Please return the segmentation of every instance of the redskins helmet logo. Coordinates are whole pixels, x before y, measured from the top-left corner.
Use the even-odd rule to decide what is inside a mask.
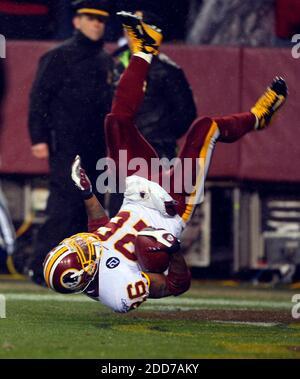
[[[75,269],[68,269],[62,273],[60,280],[60,283],[64,288],[69,289],[76,289],[79,285],[81,281],[81,278],[80,271]]]

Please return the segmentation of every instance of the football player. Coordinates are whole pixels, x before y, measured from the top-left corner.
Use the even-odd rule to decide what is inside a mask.
[[[272,84],[252,108],[250,112],[219,118],[202,117],[194,121],[187,134],[186,141],[179,154],[179,159],[190,158],[196,163],[191,170],[182,173],[191,177],[195,188],[188,194],[184,192],[177,194],[173,187],[168,194],[160,184],[166,174],[174,183],[176,170],[174,168],[162,173],[151,181],[144,177],[130,173],[126,179],[126,187],[123,204],[118,214],[109,221],[104,210],[93,193],[90,181],[80,163],[80,157],[76,157],[72,169],[72,178],[84,197],[89,221],[89,233],[81,233],[64,240],[47,255],[44,264],[44,274],[47,285],[58,292],[67,293],[83,292],[118,312],[126,312],[137,307],[148,298],[159,298],[172,295],[179,295],[187,291],[190,285],[190,272],[181,253],[178,240],[185,225],[191,216],[195,206],[203,199],[204,182],[216,142],[233,142],[252,130],[261,130],[268,126],[274,114],[285,102],[287,95],[287,87],[283,78],[275,78]],[[134,124],[134,117],[143,98],[144,83],[153,55],[157,54],[162,38],[161,31],[154,26],[145,24],[138,16],[125,12],[119,14],[133,46],[134,53],[129,66],[123,75],[117,89],[110,114],[106,118],[106,135],[109,155],[118,165],[118,154],[120,149],[127,150],[128,159],[143,157],[151,168],[151,158],[157,158],[156,152],[140,134]],[[167,274],[142,271],[135,250],[135,239],[144,235],[151,236],[163,246],[163,250],[169,252],[170,258]],[[150,226],[156,229],[144,231]],[[198,171],[196,165],[201,165]]]

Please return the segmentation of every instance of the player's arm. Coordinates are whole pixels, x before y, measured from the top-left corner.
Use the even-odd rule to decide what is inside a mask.
[[[88,226],[89,231],[93,231],[101,226],[106,224],[109,220],[104,209],[93,192],[91,183],[85,171],[81,166],[81,158],[77,155],[72,165],[71,175],[73,181],[80,192],[81,195],[84,200],[86,210],[88,218],[89,228]]]
[[[99,219],[105,218],[107,223],[109,221],[107,217],[106,213],[104,209],[100,203],[97,198],[93,193],[92,196],[93,197],[84,200],[87,214],[89,221]]]
[[[184,258],[181,252],[179,251],[172,253],[169,266],[168,275],[153,273],[146,273],[150,280],[150,289],[149,298],[159,298],[168,296],[172,295],[177,296],[187,291],[190,287],[191,277],[190,272],[187,266]]]

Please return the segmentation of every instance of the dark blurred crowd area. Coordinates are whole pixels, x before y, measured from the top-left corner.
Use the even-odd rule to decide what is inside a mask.
[[[300,33],[300,0],[190,0],[188,24],[186,39],[187,43],[200,44],[204,44],[259,47],[268,46],[284,46],[290,44],[293,35]]]
[[[68,38],[72,35],[73,31],[72,21],[73,13],[72,0],[0,0],[0,34],[2,34],[8,39],[61,40]],[[186,25],[184,21],[187,17],[189,9],[189,1],[177,0],[149,1],[135,1],[139,9],[144,8],[150,9],[159,14],[165,21],[165,40],[183,40],[186,33]],[[119,10],[127,9],[130,10],[133,1],[127,0],[112,0],[112,14],[107,24],[105,39],[108,41],[116,41],[122,34],[122,28],[114,14]]]
[[[281,42],[290,41],[293,34],[300,33],[300,0],[160,0],[139,0],[137,8],[147,8],[159,14],[164,21],[165,26],[164,31],[166,41],[185,41],[196,44],[244,45],[259,46],[280,45]],[[62,40],[72,36],[72,9],[71,0],[0,0],[0,32],[8,39]],[[128,8],[133,1],[127,0],[112,0],[113,11],[106,29],[106,41],[116,41],[121,34],[121,27],[114,15],[115,11]]]

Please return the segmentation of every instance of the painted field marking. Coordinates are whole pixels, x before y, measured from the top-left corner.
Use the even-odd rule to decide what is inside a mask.
[[[15,293],[10,293],[6,294],[6,300],[19,301],[48,301],[69,302],[92,302],[93,300],[85,296],[81,295],[65,295],[53,294],[47,295],[37,294]]]
[[[197,306],[210,305],[229,306],[248,307],[254,307],[275,308],[290,308],[290,303],[288,302],[259,301],[255,300],[244,300],[224,299],[220,299],[216,298],[212,299],[204,299],[184,298],[178,299],[180,298],[165,298],[167,299],[153,300],[149,299],[145,305],[149,304],[153,304],[159,302],[159,304],[164,303],[168,305],[193,305]]]
[[[4,295],[0,295],[0,319],[2,318],[6,318],[6,297]]]
[[[281,323],[273,322],[258,322],[240,321],[227,321],[229,320],[224,321],[220,320],[211,320],[211,322],[224,324],[228,324],[245,325],[249,326],[268,327],[272,327],[282,325]]]
[[[143,305],[143,309],[147,308],[166,309],[169,307],[176,308],[176,307],[192,309],[195,309],[191,307],[218,306],[226,307],[226,306],[242,308],[257,308],[280,309],[290,309],[291,305],[289,301],[285,302],[281,301],[279,302],[260,300],[247,300],[225,299],[214,298],[214,299],[199,299],[185,297],[181,298],[148,299]],[[11,293],[5,295],[7,301],[48,301],[71,302],[95,302],[84,295],[77,295],[41,294]]]

